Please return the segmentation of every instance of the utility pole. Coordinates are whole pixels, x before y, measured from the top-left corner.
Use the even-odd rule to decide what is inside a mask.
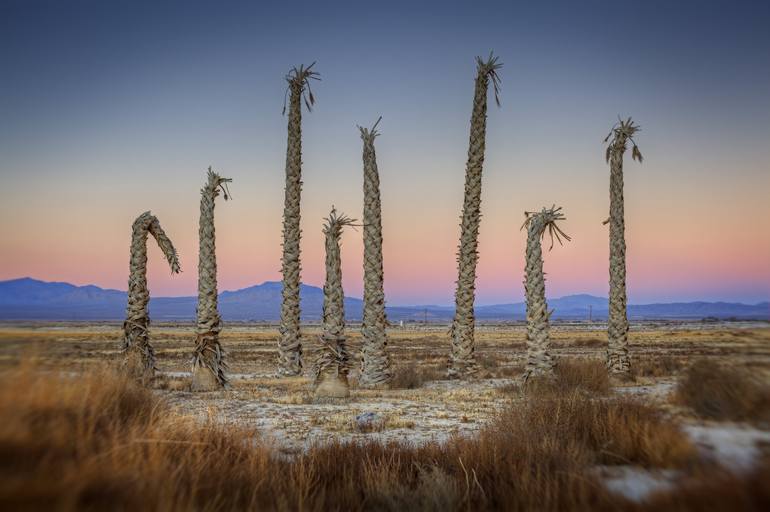
[[[589,305],[589,323],[592,323],[592,305]]]

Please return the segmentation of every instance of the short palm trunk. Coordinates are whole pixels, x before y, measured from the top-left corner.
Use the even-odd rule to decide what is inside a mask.
[[[525,383],[532,377],[551,377],[554,373],[555,361],[550,352],[549,321],[552,311],[548,310],[545,288],[545,280],[541,242],[546,230],[561,243],[562,238],[571,240],[555,223],[564,219],[561,209],[555,207],[549,209],[543,208],[540,212],[532,213],[528,212],[523,228],[527,228],[528,234],[526,252],[525,290],[527,314],[527,361],[523,379]]]
[[[342,286],[342,277],[340,251],[340,240],[343,227],[347,225],[353,225],[355,221],[343,215],[338,216],[333,208],[324,227],[326,251],[326,279],[324,287],[323,319],[322,333],[319,337],[320,346],[315,365],[315,398],[320,399],[343,399],[349,397],[348,371],[350,366],[350,359],[346,344],[344,308],[344,292]]]

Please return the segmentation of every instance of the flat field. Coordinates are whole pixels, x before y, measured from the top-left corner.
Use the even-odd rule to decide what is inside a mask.
[[[361,390],[356,387],[357,368],[351,372],[351,399],[345,403],[314,403],[310,377],[275,378],[277,327],[245,324],[226,325],[221,337],[230,370],[231,388],[220,392],[189,393],[189,369],[193,340],[191,324],[159,324],[152,326],[151,335],[160,375],[155,388],[184,414],[218,418],[258,429],[289,453],[315,442],[332,439],[362,439],[403,440],[419,443],[446,439],[455,434],[472,434],[492,418],[510,401],[522,399],[516,383],[523,370],[526,352],[524,325],[482,325],[477,328],[477,353],[481,369],[477,379],[467,382],[444,380],[448,346],[447,326],[433,325],[389,329],[389,347],[396,374],[395,390]],[[686,422],[696,422],[687,409],[671,405],[669,398],[679,373],[692,362],[705,359],[748,369],[770,383],[770,327],[761,323],[659,323],[636,323],[630,333],[630,347],[635,367],[635,382],[613,384],[614,392],[633,395]],[[75,373],[118,358],[119,324],[58,324],[7,324],[0,326],[0,369],[12,367],[21,360],[35,360],[37,368]],[[606,339],[602,324],[556,324],[552,328],[552,351],[560,361],[602,361]],[[319,328],[309,325],[304,331],[306,362],[311,364]],[[364,427],[355,418],[363,413],[374,413],[378,425],[375,429]],[[359,353],[360,333],[353,325],[348,333],[353,354]]]

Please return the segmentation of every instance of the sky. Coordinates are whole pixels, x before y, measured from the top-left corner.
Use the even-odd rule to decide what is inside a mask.
[[[478,305],[521,301],[526,235],[520,229],[525,211],[558,204],[568,216],[561,226],[573,240],[544,254],[548,294],[555,297],[575,293],[608,294],[608,174],[602,140],[619,116],[630,116],[643,127],[636,139],[645,158],[643,164],[626,160],[625,185],[629,301],[633,303],[688,300],[764,301],[770,297],[770,4],[766,2],[395,2],[170,2],[0,0],[0,280],[24,276],[126,289],[132,219],[148,209],[155,213],[180,253],[183,274],[172,277],[157,246],[150,244],[149,279],[153,295],[192,295],[196,290],[199,193],[209,165],[231,179],[232,200],[216,203],[219,290],[232,290],[280,278],[281,228],[287,119],[282,113],[288,69],[315,61],[323,81],[314,84],[315,108],[303,114],[302,279],[317,286],[324,281],[322,223],[332,206],[353,217],[361,216],[363,179],[358,125],[370,125],[382,115],[377,150],[382,192],[386,297],[389,304],[452,304],[476,55],[495,53],[504,64],[499,109],[490,102],[483,184],[477,291]],[[346,295],[362,296],[362,233],[351,229],[343,235],[343,270]]]

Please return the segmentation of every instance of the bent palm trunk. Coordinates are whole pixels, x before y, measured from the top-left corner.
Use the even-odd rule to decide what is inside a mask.
[[[385,299],[383,283],[382,226],[379,178],[374,141],[379,134],[376,130],[379,119],[370,130],[359,126],[363,143],[364,188],[364,224],[363,228],[364,250],[364,282],[362,332],[363,337],[361,374],[359,385],[366,388],[387,387],[392,377],[390,361],[387,349]]]
[[[631,370],[631,363],[628,351],[628,335],[629,327],[627,315],[626,266],[626,254],[624,212],[623,157],[629,140],[633,143],[632,158],[642,162],[642,156],[632,136],[641,129],[629,119],[622,120],[612,129],[605,142],[612,138],[607,148],[606,159],[610,166],[610,217],[605,223],[609,223],[610,256],[609,269],[610,292],[609,297],[607,367],[610,373],[622,378],[629,378]]]
[[[170,240],[162,229],[157,218],[148,211],[141,214],[133,223],[128,287],[128,300],[126,316],[123,326],[124,333],[120,348],[124,355],[124,367],[129,374],[144,381],[152,379],[156,370],[154,351],[149,339],[148,327],[150,322],[148,308],[150,296],[147,286],[147,243],[148,233],[153,236],[164,254],[170,266],[172,274],[179,273],[180,269],[177,253]]]
[[[201,190],[199,237],[198,297],[197,312],[196,345],[193,357],[192,374],[192,391],[204,391],[217,389],[227,385],[226,366],[224,359],[224,352],[219,342],[219,334],[221,330],[221,320],[218,310],[216,247],[214,216],[215,199],[223,190],[225,199],[230,198],[225,183],[232,181],[221,177],[209,168],[207,182]]]
[[[324,288],[324,296],[322,320],[322,333],[319,338],[321,346],[315,365],[315,397],[320,398],[344,398],[349,396],[348,374],[350,359],[346,344],[344,309],[344,293],[342,285],[340,242],[342,231],[345,226],[352,225],[355,221],[343,215],[338,216],[333,207],[324,227],[326,254],[326,278]]]
[[[474,96],[466,170],[464,203],[462,212],[461,231],[457,260],[458,264],[458,279],[456,284],[455,305],[455,313],[450,333],[452,345],[448,366],[448,376],[453,379],[469,376],[476,372],[474,335],[475,323],[474,309],[478,237],[480,222],[481,186],[485,147],[487,96],[488,87],[491,79],[494,87],[496,101],[499,84],[497,72],[502,65],[491,54],[486,62],[477,56],[477,75],[475,81]]]
[[[306,67],[293,68],[286,77],[288,83],[289,103],[288,136],[287,142],[284,214],[283,218],[282,295],[281,317],[278,346],[279,351],[278,374],[288,376],[301,374],[302,368],[302,353],[300,327],[300,285],[301,281],[300,246],[300,200],[302,184],[301,175],[301,106],[303,98],[309,111],[314,100],[309,83],[311,79],[319,79],[317,72],[311,71],[312,65]]]
[[[552,247],[554,237],[561,243],[562,239],[571,240],[555,223],[565,218],[560,209],[554,207],[548,209],[544,208],[539,212],[535,213],[531,212],[526,213],[527,218],[522,228],[527,228],[527,236],[525,282],[527,333],[527,361],[523,378],[525,384],[531,376],[552,376],[555,364],[553,358],[549,352],[549,319],[552,312],[548,311],[545,289],[545,279],[543,269],[543,260],[541,242],[547,229],[551,237]]]

